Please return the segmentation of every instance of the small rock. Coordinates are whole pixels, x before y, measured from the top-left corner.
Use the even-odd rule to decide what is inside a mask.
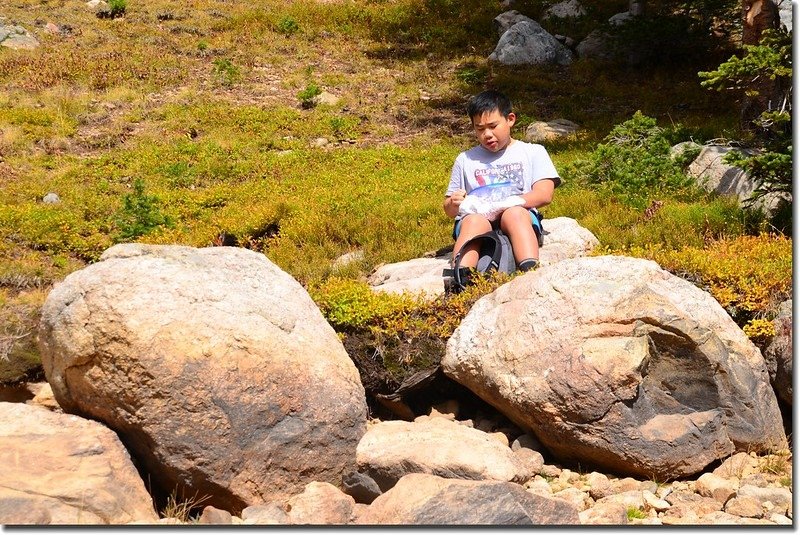
[[[534,479],[529,481],[524,485],[527,491],[537,495],[546,496],[552,496],[553,493],[549,483],[544,479],[537,475]]]
[[[60,202],[61,200],[58,194],[51,192],[50,192],[43,197],[42,201],[46,204],[55,204]]]
[[[198,520],[198,524],[228,525],[232,524],[232,515],[228,512],[224,510],[218,509],[212,506],[206,506],[203,510]]]
[[[726,503],[724,510],[728,513],[733,515],[742,517],[759,518],[763,516],[763,509],[760,501],[753,497],[747,496],[736,497],[732,498]]]
[[[611,483],[606,475],[596,472],[592,472],[586,476],[586,482],[590,487],[589,493],[592,498],[596,500],[612,494]]]
[[[589,509],[594,502],[591,498],[588,493],[579,490],[573,487],[570,487],[553,494],[554,498],[562,499],[574,505],[579,512]]]
[[[537,451],[532,450],[528,448],[522,448],[515,451],[513,450],[515,456],[523,470],[529,474],[528,476],[522,479],[529,479],[540,472],[544,464],[543,456]]]
[[[554,465],[550,465],[544,464],[539,472],[539,474],[545,477],[557,478],[561,474],[561,469]]]
[[[762,505],[766,508],[766,503],[769,502],[778,510],[774,512],[782,513],[787,511],[787,507],[792,504],[792,494],[791,490],[783,488],[763,488],[750,485],[744,485],[738,489],[737,497],[749,496],[761,501]]]
[[[627,512],[627,507],[621,503],[606,502],[608,503],[598,503],[591,507],[578,513],[582,524],[585,525],[625,525],[629,523]]]
[[[738,481],[734,479],[726,479],[710,473],[705,473],[695,482],[695,491],[702,496],[711,497],[723,504],[729,499],[736,494],[738,486]]]
[[[362,250],[354,250],[356,251],[351,251],[340,256],[333,262],[333,267],[342,267],[352,263],[363,261],[365,252]]]
[[[315,106],[320,105],[324,105],[335,106],[339,104],[340,99],[335,95],[327,91],[323,91],[322,93],[313,97],[312,101]]]
[[[348,495],[352,496],[357,503],[365,504],[369,504],[382,493],[375,480],[366,474],[354,471],[344,475],[342,478],[343,489]]]
[[[776,524],[781,525],[792,525],[793,523],[791,519],[785,516],[780,514],[774,513],[768,519]]]
[[[726,479],[731,478],[743,479],[757,472],[758,461],[744,452],[740,452],[723,461],[720,466],[713,470],[712,474]]]
[[[540,451],[542,447],[541,444],[536,437],[530,434],[523,434],[518,437],[512,442],[511,447],[513,451],[517,451],[521,448],[526,448],[537,451]]]
[[[642,495],[644,500],[645,504],[653,509],[658,512],[662,512],[665,511],[671,507],[671,504],[665,500],[661,499],[650,491],[643,491]]]
[[[289,523],[289,519],[287,514],[282,507],[274,503],[263,505],[255,505],[246,507],[240,514],[244,524],[271,525],[284,525]]]
[[[532,143],[540,143],[568,136],[578,131],[579,127],[578,125],[566,119],[555,119],[548,122],[537,121],[530,124],[525,130],[525,141]]]
[[[316,138],[312,143],[312,146],[317,148],[321,148],[326,146],[330,144],[329,140],[323,137],[318,137],[320,138]]]

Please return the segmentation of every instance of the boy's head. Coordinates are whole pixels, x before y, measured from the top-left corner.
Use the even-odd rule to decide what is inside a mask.
[[[467,107],[467,112],[470,117],[477,140],[487,151],[498,152],[506,148],[512,139],[510,131],[515,122],[516,118],[513,112],[510,100],[502,93],[492,90],[486,90],[472,97],[469,101]]]

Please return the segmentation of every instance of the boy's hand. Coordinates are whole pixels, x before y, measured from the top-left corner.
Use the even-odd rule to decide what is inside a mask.
[[[464,201],[466,196],[466,192],[464,189],[460,189],[453,192],[450,196],[445,198],[445,201],[443,207],[445,212],[448,216],[452,218],[456,217],[459,211],[459,207]]]
[[[466,197],[466,190],[460,189],[452,193],[450,198],[453,205],[457,207],[463,202]]]

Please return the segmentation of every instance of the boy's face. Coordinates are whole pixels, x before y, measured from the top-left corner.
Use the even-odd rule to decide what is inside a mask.
[[[472,123],[476,137],[481,146],[492,152],[497,152],[506,148],[511,140],[511,129],[516,121],[515,113],[510,113],[506,118],[496,109],[491,112],[487,112],[479,116],[473,116]]]

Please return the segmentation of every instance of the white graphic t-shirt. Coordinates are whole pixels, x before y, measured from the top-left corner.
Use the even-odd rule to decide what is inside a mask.
[[[468,195],[472,190],[482,186],[507,182],[512,184],[513,194],[523,194],[529,192],[535,182],[544,179],[554,179],[556,187],[560,185],[561,180],[546,150],[542,145],[516,140],[499,153],[493,153],[479,145],[461,153],[456,159],[452,169],[450,181],[445,195],[449,196],[458,189],[465,189]]]

